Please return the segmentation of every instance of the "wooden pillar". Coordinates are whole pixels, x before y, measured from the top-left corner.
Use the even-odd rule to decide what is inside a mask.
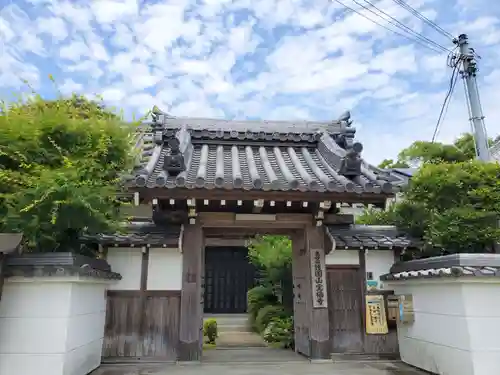
[[[305,238],[305,230],[300,230],[293,233],[291,237],[292,241],[292,263],[293,283],[294,305],[294,320],[295,342],[295,351],[310,358],[310,334],[309,330],[310,324],[310,317],[309,312],[312,301],[310,297],[311,293],[311,287],[308,269],[310,269],[310,265]]]
[[[202,352],[202,334],[201,334],[203,314],[201,301],[202,293],[203,247],[203,234],[201,224],[189,224],[184,227],[183,236],[183,260],[182,283],[180,315],[180,323],[178,357],[179,361],[200,361]]]
[[[361,331],[360,333],[361,337],[361,341],[363,344],[363,351],[365,350],[366,342],[366,293],[367,289],[366,266],[366,254],[364,249],[360,249],[358,253],[359,261],[359,281],[361,285],[360,290],[361,290],[361,294],[360,298],[361,302]]]
[[[308,277],[310,281],[310,299],[311,303],[308,305],[310,312],[310,359],[329,359],[331,355],[331,348],[328,307],[328,295],[326,279],[325,254],[324,227],[320,226],[306,225],[306,237],[307,251],[309,258]]]

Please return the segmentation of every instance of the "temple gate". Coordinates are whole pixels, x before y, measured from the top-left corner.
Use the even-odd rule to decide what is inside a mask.
[[[364,262],[366,249],[394,249],[407,247],[410,243],[396,233],[379,233],[373,228],[368,232],[355,226],[353,216],[340,213],[342,204],[368,204],[384,207],[387,199],[393,197],[403,182],[398,175],[374,167],[361,159],[362,144],[353,141],[355,132],[348,113],[337,121],[325,122],[231,121],[196,118],[178,118],[163,114],[154,114],[152,123],[139,132],[137,146],[141,154],[137,167],[127,182],[128,196],[133,205],[128,215],[133,217],[128,226],[128,234],[105,234],[85,240],[99,243],[114,270],[126,276],[114,289],[108,292],[108,312],[106,320],[104,357],[157,358],[196,361],[202,358],[202,325],[207,277],[205,269],[205,248],[214,244],[228,244],[260,234],[281,234],[290,236],[293,242],[294,315],[296,351],[312,359],[327,359],[335,349],[364,352],[366,344],[363,321],[366,272]],[[350,334],[360,338],[356,345],[347,347],[339,341],[344,333],[333,327],[348,311],[329,306],[337,301],[328,290],[337,276],[326,260],[330,252],[341,255],[344,248],[354,252],[357,263],[354,283],[359,283],[352,301],[359,309],[358,323]]]

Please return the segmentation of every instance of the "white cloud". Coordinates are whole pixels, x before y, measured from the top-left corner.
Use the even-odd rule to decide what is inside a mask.
[[[64,46],[59,49],[59,54],[61,58],[77,62],[83,58],[89,57],[89,48],[86,43],[80,40],[76,40]]]
[[[123,91],[119,89],[115,88],[107,88],[109,89],[104,89],[104,90],[101,95],[102,95],[103,100],[108,101],[113,103],[117,103],[119,102],[125,97],[126,93]]]
[[[66,38],[68,34],[67,28],[64,20],[60,18],[52,17],[41,17],[37,23],[37,30],[41,35],[45,34],[49,35],[53,42],[60,42]]]
[[[63,84],[59,86],[58,87],[61,94],[66,95],[71,95],[74,93],[81,93],[84,87],[83,84],[76,82],[72,79],[71,78],[66,80],[65,80]]]
[[[126,113],[144,113],[155,104],[177,115],[210,116],[230,118],[258,117],[264,119],[335,119],[343,110],[350,109],[358,129],[358,139],[365,144],[365,157],[373,163],[392,156],[415,139],[431,139],[451,71],[446,67],[446,54],[438,55],[420,45],[387,30],[331,1],[312,2],[307,0],[159,0],[154,3],[131,0],[104,0],[88,2],[65,0],[20,0],[0,9],[0,93],[5,96],[27,87],[22,80],[27,80],[35,90],[50,96],[53,89],[44,77],[53,73],[62,93],[100,94],[108,103],[124,109]],[[479,80],[488,131],[492,136],[500,132],[500,111],[496,102],[500,92],[500,71],[496,66],[500,54],[500,6],[484,0],[415,0],[407,2],[444,28],[455,33],[468,32],[477,52],[481,55]],[[470,127],[461,85],[457,85],[456,92],[440,131],[438,140],[451,140]],[[380,0],[376,5],[406,25],[450,49],[454,47],[453,43],[391,0]],[[348,0],[342,0],[366,16],[393,29],[394,27]]]
[[[103,23],[113,23],[125,19],[130,18],[137,15],[139,9],[138,5],[137,0],[119,0],[113,1],[109,0],[101,0],[99,1],[91,2],[91,7],[96,18],[98,22]]]
[[[370,67],[373,69],[388,73],[388,74],[401,73],[413,73],[417,71],[416,60],[416,55],[413,46],[403,46],[399,47],[388,49],[376,56],[373,60]]]

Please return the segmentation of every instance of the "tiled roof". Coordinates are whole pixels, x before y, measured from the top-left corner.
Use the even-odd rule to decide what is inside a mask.
[[[151,125],[151,132],[146,133],[138,143],[142,151],[138,166],[129,182],[129,186],[138,187],[187,188],[259,190],[284,191],[288,190],[330,192],[378,193],[392,194],[401,178],[373,167],[363,161],[359,155],[362,149],[361,144],[353,142],[355,129],[350,127],[350,122],[290,122],[238,121],[163,117],[162,123],[157,121]]]
[[[392,274],[384,275],[384,280],[393,280],[421,278],[451,277],[472,276],[481,276],[500,277],[500,267],[463,267],[455,266],[453,267],[421,270],[415,271],[403,272]]]
[[[151,222],[130,222],[124,229],[122,233],[90,235],[85,235],[81,237],[82,242],[91,243],[98,243],[104,246],[128,247],[143,246],[153,246],[163,247],[177,244],[181,235],[182,230],[180,225],[169,226],[165,227],[159,226]]]
[[[418,168],[392,168],[391,170],[397,173],[402,174],[408,177],[413,177],[413,176],[416,172],[417,174]]]
[[[390,273],[381,276],[381,280],[392,281],[423,278],[452,277],[500,277],[500,254],[455,254],[451,255],[397,263],[391,267]]]
[[[335,241],[337,249],[399,249],[414,248],[419,246],[419,242],[407,237],[399,232],[396,227],[390,226],[353,225],[343,227],[336,225],[329,225],[327,228],[329,234]]]

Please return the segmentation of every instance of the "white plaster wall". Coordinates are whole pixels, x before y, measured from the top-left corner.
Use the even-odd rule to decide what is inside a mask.
[[[373,272],[373,280],[379,280],[381,275],[389,273],[390,268],[394,263],[394,252],[391,250],[369,250],[365,252],[366,266],[366,272]],[[327,254],[325,260],[327,265],[359,265],[359,259],[358,250],[351,250],[337,249]]]
[[[462,283],[462,293],[464,297],[464,306],[469,330],[470,348],[472,355],[472,360],[474,371],[474,375],[480,375],[500,373],[500,282],[497,280],[485,280],[485,282],[467,283]]]
[[[25,375],[86,375],[100,365],[102,345],[104,332],[106,301],[105,294],[109,282],[71,278],[10,278],[5,281],[0,307],[0,375],[20,374]]]
[[[142,259],[142,248],[130,248],[110,247],[107,252],[107,261],[111,267],[112,271],[119,273],[123,278],[115,284],[111,285],[109,289],[114,290],[140,290]]]
[[[366,208],[365,205],[361,204],[357,205],[356,204],[352,206],[342,207],[339,209],[339,213],[344,214],[349,214],[354,216],[355,217],[362,215]]]
[[[394,263],[394,250],[376,250],[368,250],[365,255],[366,263],[366,270],[373,273],[373,280],[379,281],[379,287],[383,288],[384,284],[380,282],[380,276],[389,273],[391,267]]]
[[[149,254],[147,290],[182,290],[182,254],[177,248],[151,248]]]
[[[326,265],[359,265],[359,254],[357,250],[342,250],[336,249],[327,254],[325,258]]]
[[[500,373],[500,344],[498,338],[500,334],[500,281],[483,278],[460,279],[398,281],[385,284],[399,294],[412,294],[415,313],[415,322],[410,325],[398,324],[398,335],[401,358],[406,363],[440,375],[490,375]]]

